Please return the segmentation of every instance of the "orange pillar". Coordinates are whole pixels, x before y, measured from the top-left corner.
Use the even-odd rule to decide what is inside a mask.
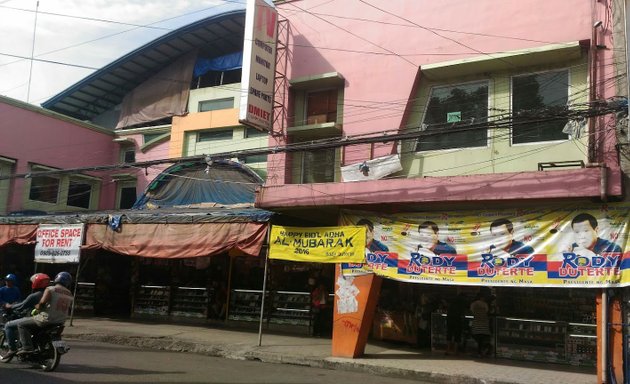
[[[381,277],[371,274],[353,277],[342,277],[340,265],[337,265],[335,275],[335,299],[332,344],[332,356],[355,358],[364,354],[368,336],[372,325],[382,281]]]
[[[612,373],[615,377],[617,383],[623,383],[623,332],[622,325],[623,319],[620,299],[616,296],[610,300],[610,305],[606,314],[604,316],[604,290],[601,290],[596,299],[597,315],[597,380],[598,384],[608,383],[607,376],[609,370],[607,364],[610,361]],[[608,328],[607,345],[603,343],[604,332],[609,323],[612,325]],[[607,357],[606,361],[602,360],[604,351]]]

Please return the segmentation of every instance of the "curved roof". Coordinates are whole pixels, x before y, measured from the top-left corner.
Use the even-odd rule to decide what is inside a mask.
[[[184,54],[194,49],[200,49],[199,56],[210,58],[241,50],[243,45],[245,14],[245,10],[235,10],[208,17],[173,31],[129,53],[94,73],[43,103],[41,107],[82,120],[90,120],[120,104],[124,96],[144,81]]]

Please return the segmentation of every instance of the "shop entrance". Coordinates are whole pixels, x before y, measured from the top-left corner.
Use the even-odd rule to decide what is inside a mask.
[[[489,287],[413,284],[384,279],[382,286],[371,335],[373,339],[405,344],[419,348],[446,353],[449,347],[447,342],[449,305],[457,302],[458,295],[464,298],[466,311],[459,351],[464,354],[476,355],[477,343],[472,331],[473,321],[470,305],[478,295],[488,298],[490,338],[492,353],[496,357],[594,367],[596,363],[597,340],[596,335],[596,290],[575,288],[559,289],[543,288]]]

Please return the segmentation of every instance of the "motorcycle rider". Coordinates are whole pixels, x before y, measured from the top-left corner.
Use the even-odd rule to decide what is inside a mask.
[[[54,285],[46,288],[38,304],[35,305],[34,315],[18,323],[18,329],[20,340],[22,347],[16,354],[20,355],[34,352],[31,336],[31,330],[55,324],[63,325],[65,321],[68,312],[73,300],[73,296],[69,289],[72,283],[72,276],[67,272],[59,272],[54,279]]]
[[[0,288],[0,306],[4,305],[5,303],[12,304],[20,301],[22,297],[20,290],[17,286],[17,276],[12,273],[8,273],[4,279],[6,285]]]
[[[12,311],[22,316],[28,316],[30,313],[41,300],[44,294],[44,291],[50,282],[50,278],[48,275],[41,273],[36,273],[30,277],[32,292],[22,303],[9,304],[5,303],[4,308]],[[10,321],[5,324],[5,333],[9,347],[9,351],[6,356],[2,356],[3,359],[9,358],[16,354],[17,350],[17,346],[16,344],[18,325],[25,320],[31,320],[27,317],[23,317],[18,319]]]

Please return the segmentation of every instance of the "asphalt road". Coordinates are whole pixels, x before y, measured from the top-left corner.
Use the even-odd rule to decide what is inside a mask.
[[[176,383],[180,384],[207,383],[235,384],[274,383],[282,384],[295,383],[392,384],[420,383],[410,380],[377,376],[368,373],[339,371],[282,364],[272,364],[253,361],[244,361],[211,357],[189,353],[167,352],[141,349],[110,344],[70,340],[71,351],[63,356],[59,368],[54,372],[48,373],[14,361],[7,364],[0,364],[0,383],[15,384],[27,384],[32,383],[47,384],[92,383]]]

